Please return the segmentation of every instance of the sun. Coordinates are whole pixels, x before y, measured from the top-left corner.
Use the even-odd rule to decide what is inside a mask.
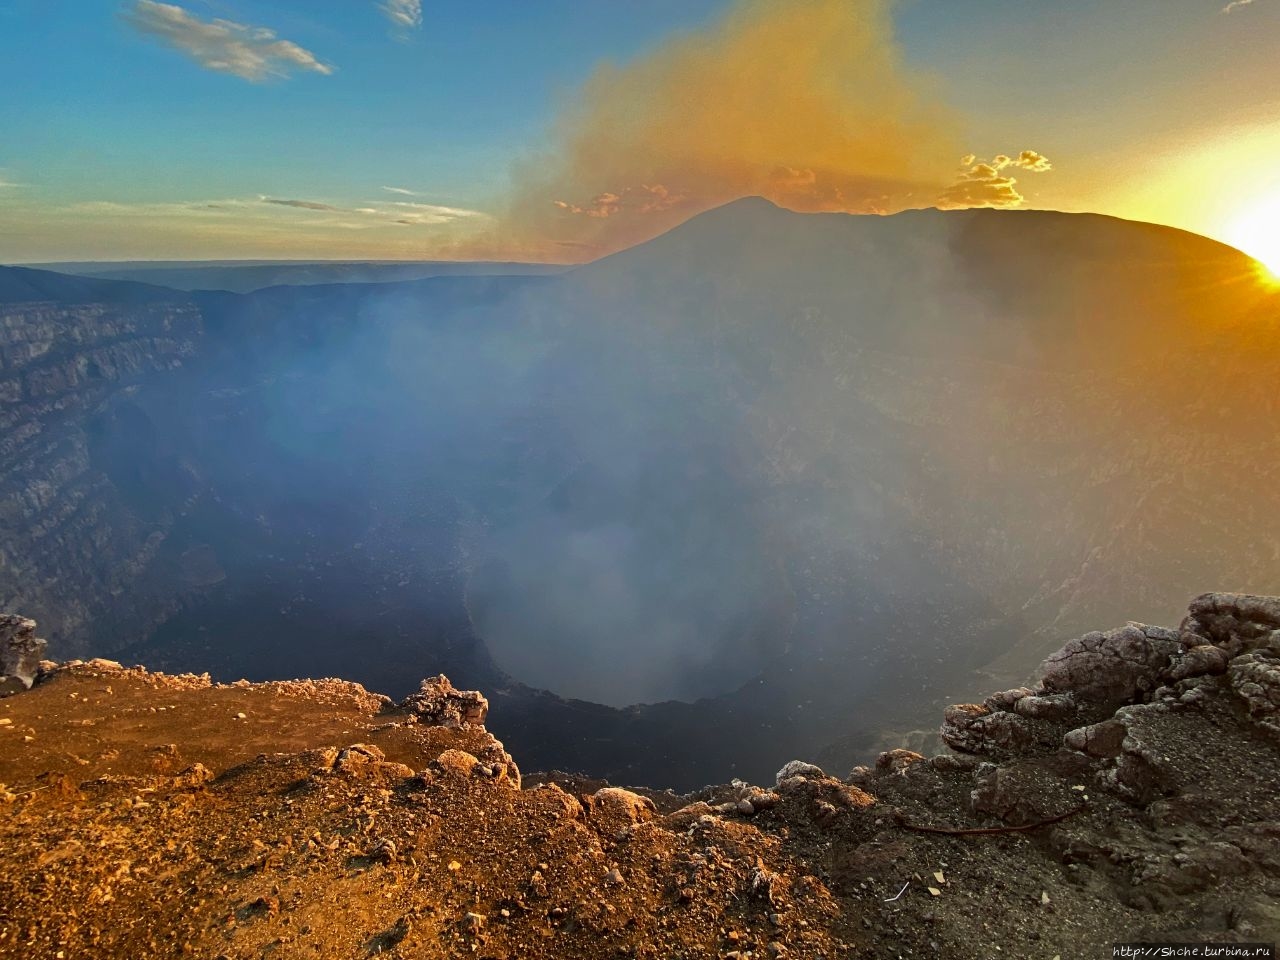
[[[1272,279],[1280,282],[1280,191],[1259,203],[1251,206],[1229,223],[1225,231],[1225,240],[1256,259],[1266,268]]]

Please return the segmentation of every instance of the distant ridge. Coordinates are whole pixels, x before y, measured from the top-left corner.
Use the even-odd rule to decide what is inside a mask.
[[[185,293],[159,286],[135,282],[81,277],[25,267],[0,267],[0,303],[42,302],[136,304],[181,301],[188,299]]]
[[[377,284],[412,281],[444,276],[457,277],[497,276],[542,276],[562,272],[566,267],[554,264],[478,261],[416,261],[412,262],[336,261],[139,261],[135,262],[73,262],[32,264],[39,268],[79,276],[156,284],[184,291],[211,290],[247,293],[270,287],[360,283]]]

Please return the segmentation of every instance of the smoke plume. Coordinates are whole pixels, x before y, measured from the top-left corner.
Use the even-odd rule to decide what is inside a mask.
[[[805,211],[883,212],[931,204],[948,182],[958,148],[955,117],[931,92],[928,80],[905,65],[894,40],[888,0],[741,0],[726,17],[703,31],[673,39],[655,52],[624,66],[603,65],[562,113],[548,155],[529,160],[517,173],[508,226],[518,245],[546,244],[587,257],[616,250],[657,234],[698,211],[742,196],[760,195],[789,208]]]

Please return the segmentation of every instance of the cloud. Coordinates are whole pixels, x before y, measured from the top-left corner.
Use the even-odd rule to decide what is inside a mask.
[[[251,199],[237,198],[155,203],[121,203],[113,201],[89,201],[77,203],[66,208],[69,212],[88,217],[117,217],[195,221],[201,220],[291,224],[294,228],[360,230],[389,226],[443,227],[451,224],[484,226],[490,223],[490,216],[478,210],[412,202],[369,201],[357,207],[307,200],[259,196]]]
[[[976,207],[1010,208],[1020,205],[1025,199],[1017,188],[1018,179],[1004,172],[1012,168],[1037,173],[1051,171],[1052,164],[1047,157],[1033,150],[1025,150],[1016,156],[1001,154],[989,161],[979,159],[971,153],[961,158],[962,171],[953,183],[940,194],[936,205],[945,209]]]
[[[396,209],[399,218],[394,222],[415,225],[436,225],[465,220],[489,220],[488,215],[474,210],[421,203],[400,201],[389,204]]]
[[[625,188],[619,193],[606,192],[597,196],[585,206],[558,199],[552,202],[556,207],[574,215],[598,219],[604,219],[624,212],[646,214],[667,210],[680,204],[685,198],[674,194],[662,185],[643,185]]]
[[[417,196],[416,192],[405,188],[392,186],[383,186],[382,190],[392,193],[407,196]]]
[[[1233,0],[1220,10],[1224,14],[1228,14],[1239,8],[1252,4],[1255,0]]]
[[[380,9],[400,35],[405,35],[407,31],[421,27],[422,23],[422,9],[421,0],[385,0],[380,5]]]
[[[891,0],[735,0],[725,15],[704,29],[674,38],[631,63],[601,66],[563,110],[544,154],[530,157],[515,168],[502,240],[513,249],[528,251],[566,245],[601,255],[654,236],[700,210],[744,196],[761,195],[789,208],[808,211],[878,212],[926,204],[948,183],[955,157],[961,153],[958,119],[935,93],[933,81],[907,67],[892,34]]]
[[[1033,172],[1046,172],[1052,170],[1052,165],[1048,158],[1034,150],[1023,150],[1015,159],[1004,155],[996,156],[995,161],[998,168],[1003,169],[1008,166],[1015,166]]]
[[[418,226],[435,226],[464,221],[480,221],[489,219],[488,215],[476,210],[410,201],[369,201],[363,206],[340,206],[322,202],[296,199],[285,199],[259,196],[258,203],[320,213],[355,215],[359,218],[376,218],[379,222]]]
[[[291,199],[279,199],[263,196],[258,199],[264,203],[317,211],[338,211],[342,209],[328,204],[310,201]]]
[[[175,5],[147,0],[136,0],[132,9],[124,13],[124,19],[141,33],[183,52],[205,68],[257,82],[274,77],[287,77],[295,69],[328,75],[334,72],[333,67],[318,60],[315,55],[291,41],[278,39],[273,31],[224,19],[204,20]]]
[[[511,250],[482,244],[492,227],[492,217],[481,210],[447,206],[400,207],[387,200],[319,195],[302,201],[310,206],[265,203],[260,194],[235,196],[205,195],[170,201],[127,201],[111,199],[32,205],[17,202],[18,195],[0,192],[0,233],[15,240],[25,236],[23,258],[35,260],[152,259],[178,255],[195,259],[406,259],[493,260],[510,259]],[[285,199],[308,196],[300,190],[281,188]]]

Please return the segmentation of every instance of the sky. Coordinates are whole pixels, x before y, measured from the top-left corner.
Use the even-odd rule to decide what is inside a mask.
[[[1280,267],[1280,0],[761,0],[181,0],[0,0],[0,262],[166,259],[483,259],[588,260],[647,238],[712,205],[757,192],[794,209],[883,213],[918,206],[999,206],[1100,212],[1178,226],[1231,242]]]

